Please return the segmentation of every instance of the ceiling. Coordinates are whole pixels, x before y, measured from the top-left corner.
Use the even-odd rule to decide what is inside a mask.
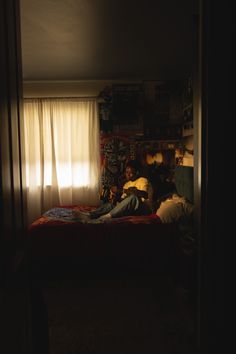
[[[53,0],[20,0],[21,12],[21,24],[23,75],[23,80],[82,80],[121,79],[163,80],[179,79],[187,77],[192,71],[193,53],[193,0]]]

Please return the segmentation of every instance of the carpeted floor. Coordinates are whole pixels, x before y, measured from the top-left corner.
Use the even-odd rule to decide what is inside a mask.
[[[116,275],[112,277],[93,277],[74,280],[52,281],[42,288],[43,301],[46,305],[48,325],[49,349],[49,354],[157,354],[194,354],[196,337],[194,327],[195,318],[193,305],[189,298],[188,291],[176,286],[167,276],[142,274]]]

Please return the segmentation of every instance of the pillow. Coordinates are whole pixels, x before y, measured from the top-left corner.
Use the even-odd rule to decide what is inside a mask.
[[[193,206],[194,205],[189,202],[183,197],[178,196],[177,194],[173,194],[171,198],[169,198],[162,202],[159,208],[157,209],[156,214],[161,220],[164,223],[172,223],[177,221],[184,217],[188,217],[192,215],[193,211]]]

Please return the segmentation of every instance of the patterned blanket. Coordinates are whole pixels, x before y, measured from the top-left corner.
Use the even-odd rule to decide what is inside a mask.
[[[62,206],[60,207],[55,207],[49,210],[42,215],[42,217],[36,220],[34,224],[38,222],[39,220],[47,222],[52,221],[67,222],[80,223],[84,223],[84,220],[80,220],[80,219],[74,216],[73,211],[78,210],[85,212],[91,211],[96,207],[84,206]],[[159,218],[156,214],[137,216],[127,216],[106,220],[107,221],[95,219],[85,222],[88,223],[94,224],[97,223],[130,223],[136,224],[139,223],[145,224],[154,223],[159,223],[161,222]]]

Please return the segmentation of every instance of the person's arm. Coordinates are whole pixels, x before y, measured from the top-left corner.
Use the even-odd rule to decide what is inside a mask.
[[[149,183],[147,179],[142,177],[138,178],[133,184],[137,185],[136,186],[128,187],[128,185],[124,185],[123,194],[127,196],[128,195],[135,195],[140,198],[144,199],[148,199],[148,189]]]
[[[136,195],[137,197],[147,199],[148,197],[148,193],[146,191],[137,189],[136,187],[129,187],[128,189],[124,189],[123,191],[127,196],[132,195]]]
[[[119,190],[117,186],[112,186],[110,189],[111,201],[114,203],[119,202],[121,198],[122,191],[120,189]]]

